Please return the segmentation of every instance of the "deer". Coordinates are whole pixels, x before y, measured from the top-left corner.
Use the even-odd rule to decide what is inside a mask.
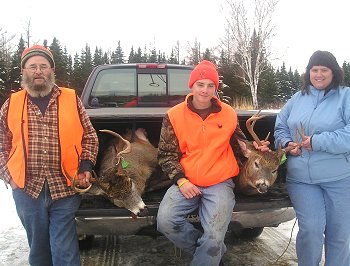
[[[134,141],[130,143],[131,136],[130,132],[124,137],[113,131],[105,129],[99,130],[99,132],[108,134],[114,137],[108,141],[107,148],[101,152],[101,161],[97,173],[94,171],[94,177],[90,179],[92,183],[88,188],[82,189],[78,187],[74,177],[71,177],[64,169],[66,176],[72,181],[72,187],[76,192],[83,193],[87,193],[97,195],[102,195],[108,198],[114,205],[128,209],[131,213],[131,217],[135,218],[143,211],[147,212],[146,206],[141,197],[147,184],[149,178],[158,165],[157,160],[157,149],[148,140],[144,129],[140,128],[135,131],[134,137]]]
[[[255,149],[251,142],[246,142],[246,149],[243,149],[243,154],[247,159],[240,168],[240,173],[236,181],[237,190],[243,194],[249,195],[262,194],[266,193],[271,186],[276,182],[278,169],[281,163],[282,156],[296,147],[279,148],[273,152],[272,150],[265,152]],[[263,145],[256,133],[254,131],[254,126],[256,121],[264,117],[260,115],[261,109],[246,121],[246,126],[249,133],[253,139],[259,146]],[[305,139],[304,132],[304,128],[301,124],[301,130],[297,129],[297,136],[300,135],[301,139]],[[270,132],[265,139],[265,141],[268,139]]]

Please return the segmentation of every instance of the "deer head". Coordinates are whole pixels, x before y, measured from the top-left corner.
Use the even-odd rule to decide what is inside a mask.
[[[271,151],[263,152],[254,148],[253,144],[247,141],[246,145],[246,149],[242,149],[244,154],[247,159],[243,164],[240,170],[240,174],[238,178],[238,190],[244,194],[251,195],[261,193],[266,193],[271,186],[275,183],[277,176],[277,171],[280,165],[282,156],[295,147],[279,148],[275,151]],[[255,122],[265,116],[260,116],[260,110],[246,121],[246,126],[248,131],[258,146],[262,146],[262,143],[254,131]],[[302,132],[297,131],[304,139],[303,127],[301,128]],[[269,133],[265,140],[269,138]]]

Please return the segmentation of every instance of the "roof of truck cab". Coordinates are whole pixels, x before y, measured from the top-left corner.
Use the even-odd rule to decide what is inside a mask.
[[[104,108],[88,109],[86,110],[90,118],[93,119],[97,118],[100,119],[134,119],[141,118],[139,119],[146,118],[162,118],[170,107],[144,107],[118,108],[112,107],[110,108]],[[236,110],[238,117],[249,117],[256,113],[258,110]],[[279,110],[263,110],[260,115],[270,116],[275,117]]]

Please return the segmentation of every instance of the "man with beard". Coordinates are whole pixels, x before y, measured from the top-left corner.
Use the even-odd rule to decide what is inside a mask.
[[[26,231],[30,249],[29,256],[29,265],[80,265],[80,259],[75,220],[75,213],[78,209],[81,198],[74,190],[68,176],[75,177],[77,186],[84,188],[89,186],[92,168],[95,163],[98,150],[98,141],[96,133],[81,103],[74,90],[66,88],[61,88],[55,85],[55,62],[52,54],[46,47],[35,45],[24,50],[21,58],[22,84],[22,90],[12,94],[2,107],[0,111],[0,178],[6,183],[10,184],[18,215]]]

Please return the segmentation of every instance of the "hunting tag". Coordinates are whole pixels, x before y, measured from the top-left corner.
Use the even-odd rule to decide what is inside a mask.
[[[129,165],[129,163],[127,161],[123,160],[122,161],[122,169],[127,169]]]
[[[286,155],[284,153],[283,156],[281,157],[280,166],[281,164],[282,166],[283,162],[284,164],[287,159]]]

